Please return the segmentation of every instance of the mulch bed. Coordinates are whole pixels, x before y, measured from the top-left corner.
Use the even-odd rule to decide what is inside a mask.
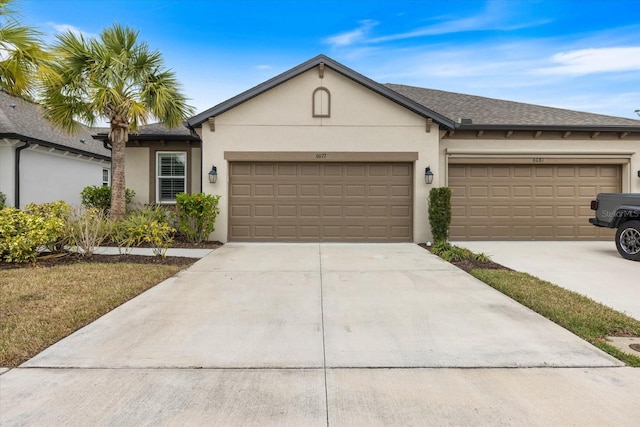
[[[481,261],[473,259],[466,260],[455,262],[450,263],[467,272],[476,269],[493,269],[512,270],[508,268],[492,261],[486,262]],[[419,246],[431,252],[431,247],[426,245],[425,243],[420,243]]]
[[[164,257],[156,256],[124,255],[103,255],[95,254],[89,257],[83,256],[76,253],[60,253],[58,254],[45,254],[39,257],[35,263],[29,263],[17,264],[0,261],[0,270],[7,269],[42,267],[51,267],[61,265],[66,265],[85,262],[100,263],[125,263],[148,264],[183,266],[188,266],[199,260],[199,258],[168,256]],[[173,241],[171,248],[178,248],[201,249],[216,249],[223,245],[221,242],[203,242],[198,244],[181,241]]]

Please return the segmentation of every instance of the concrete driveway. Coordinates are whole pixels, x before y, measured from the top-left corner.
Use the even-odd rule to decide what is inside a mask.
[[[456,244],[470,249],[475,252],[483,252],[491,256],[494,261],[507,267],[527,273],[584,295],[635,318],[640,320],[640,263],[623,259],[618,253],[614,241],[575,241],[543,242],[460,242]]]
[[[619,362],[578,338],[413,244],[228,244],[207,256],[189,269],[151,289],[36,356],[20,367],[0,376],[0,425],[179,425],[320,426],[529,424],[632,425],[640,415],[636,400],[640,392],[640,370],[622,367]]]

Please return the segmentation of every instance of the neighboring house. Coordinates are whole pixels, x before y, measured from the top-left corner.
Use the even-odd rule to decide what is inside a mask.
[[[431,239],[427,201],[430,188],[444,186],[453,188],[451,240],[543,240],[607,238],[611,234],[588,223],[590,201],[599,192],[640,192],[640,121],[399,85],[381,85],[322,54],[188,120],[187,124],[202,140],[201,166],[187,158],[186,176],[200,175],[203,192],[221,195],[221,211],[210,239],[224,241],[332,241],[355,242],[424,242]],[[159,182],[160,174],[152,166],[160,161],[158,151],[184,152],[194,141],[176,148],[147,147],[133,159],[127,158],[127,182]],[[212,166],[217,167],[218,182],[210,184],[207,175]],[[427,167],[434,181],[426,184]],[[134,138],[126,155],[136,147]],[[168,138],[155,136],[168,144]]]
[[[0,91],[0,189],[7,197],[7,206],[23,207],[30,203],[40,203],[63,200],[71,204],[80,204],[81,200],[80,193],[84,187],[91,185],[110,185],[110,151],[104,147],[102,142],[93,139],[88,128],[75,135],[68,134],[55,127],[44,118],[41,108],[36,104]]]
[[[175,195],[182,192],[191,193],[201,192],[202,183],[201,143],[198,136],[193,134],[185,127],[169,129],[158,123],[141,126],[137,133],[131,133],[127,144],[125,158],[125,181],[126,187],[135,191],[133,203],[137,205],[150,204],[175,204]],[[94,137],[103,141],[108,141],[108,129],[100,129]]]

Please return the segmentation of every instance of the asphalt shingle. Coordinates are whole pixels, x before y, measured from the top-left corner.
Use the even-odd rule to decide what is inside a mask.
[[[640,127],[640,120],[636,120],[604,115],[536,105],[438,90],[395,84],[385,84],[385,86],[406,97],[454,121],[461,119],[472,119],[473,125],[503,125],[526,126],[630,126]]]
[[[92,154],[110,157],[110,151],[104,148],[103,142],[93,139],[89,128],[83,128],[78,134],[68,134],[52,124],[44,118],[42,108],[38,105],[0,90],[0,134],[13,134],[33,139],[51,143]]]

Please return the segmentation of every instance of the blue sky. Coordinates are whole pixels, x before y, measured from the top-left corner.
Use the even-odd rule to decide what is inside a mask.
[[[431,0],[427,1],[325,0],[226,0],[18,0],[23,23],[39,28],[49,42],[59,30],[79,31],[91,38],[116,21],[138,29],[142,40],[163,53],[167,66],[176,72],[191,103],[200,112],[321,53],[381,83],[397,83],[638,119],[633,110],[640,109],[640,0]]]

